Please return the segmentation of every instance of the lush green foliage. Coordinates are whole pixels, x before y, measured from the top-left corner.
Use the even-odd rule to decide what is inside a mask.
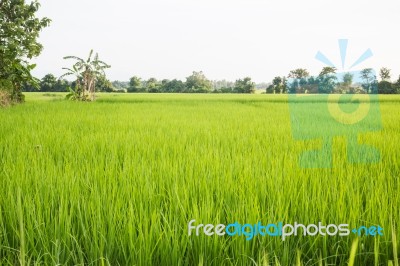
[[[185,82],[176,79],[170,80],[165,79],[160,81],[155,78],[151,78],[147,80],[143,80],[135,75],[129,80],[129,87],[127,88],[127,92],[138,92],[161,93],[211,93],[209,92],[218,93],[255,93],[255,83],[250,80],[252,79],[248,77],[236,80],[236,82],[218,81],[213,82],[207,79],[203,72],[198,72],[194,71],[191,75],[187,77]]]
[[[234,91],[238,93],[254,93],[255,91],[255,83],[251,81],[251,78],[249,77],[245,77],[247,78],[237,80],[235,83]]]
[[[92,58],[93,50],[91,50],[87,59],[87,60],[74,56],[67,56],[63,59],[72,59],[76,61],[71,68],[62,68],[67,71],[64,75],[63,74],[60,78],[73,75],[76,79],[74,88],[69,88],[71,93],[67,95],[67,98],[74,100],[87,101],[92,101],[95,99],[96,85],[97,82],[108,82],[105,76],[105,69],[110,68],[111,66],[100,60],[97,52]],[[111,87],[111,84],[108,85]]]
[[[130,78],[128,92],[144,92],[144,88],[143,90],[141,79],[138,77],[134,76]]]
[[[121,92],[142,93],[146,92],[153,93],[204,93],[208,92],[217,93],[254,93],[256,89],[266,89],[266,93],[274,93],[281,94],[298,92],[319,93],[354,94],[366,93],[393,94],[400,93],[400,81],[393,83],[389,80],[391,76],[388,68],[382,68],[380,73],[381,81],[377,81],[375,76],[372,75],[370,69],[365,69],[363,84],[353,84],[354,74],[346,72],[340,80],[335,76],[336,72],[336,68],[330,67],[324,67],[321,71],[318,76],[309,76],[307,69],[297,69],[290,72],[288,76],[296,77],[291,79],[278,76],[274,78],[270,84],[262,83],[256,84],[248,77],[243,79],[239,79],[234,82],[223,80],[209,81],[202,72],[196,72],[187,78],[186,82],[177,79],[169,80],[168,79],[158,80],[155,78],[144,80],[136,76],[131,77],[129,81],[115,81],[111,82],[104,76],[98,77],[96,84],[96,91],[101,92]],[[47,92],[64,92],[68,91],[68,87],[75,87],[77,82],[75,81],[71,83],[66,80],[55,80],[54,75],[48,74],[43,77],[40,83],[40,91]],[[23,89],[26,91],[34,91],[34,88],[28,86]],[[202,89],[203,83],[207,83],[207,89]],[[198,85],[193,87],[193,79]],[[372,86],[375,90],[369,90]]]
[[[206,92],[210,92],[212,87],[212,84],[210,80],[208,80],[202,71],[199,72],[193,71],[192,75],[186,78],[186,86],[188,90],[188,92],[198,92],[202,93]]]
[[[0,0],[0,83],[9,83],[10,89],[5,91],[9,93],[4,93],[4,88],[0,87],[5,95],[8,94],[13,101],[23,101],[23,97],[20,91],[24,84],[29,84],[33,86],[38,86],[38,80],[33,77],[30,72],[36,65],[30,64],[28,60],[39,55],[43,47],[37,41],[40,31],[49,25],[50,20],[47,18],[40,19],[35,16],[39,8],[39,2],[33,1],[28,4],[23,0]]]
[[[297,142],[291,136],[287,99],[285,95],[199,95],[101,94],[96,102],[90,105],[79,102],[61,101],[65,95],[43,95],[36,93],[27,95],[28,103],[0,111],[0,248],[0,265],[40,263],[46,265],[251,265],[255,262],[261,264],[293,265],[301,262],[305,265],[346,265],[349,259],[357,265],[387,265],[397,254],[394,237],[400,229],[398,222],[400,215],[399,173],[400,123],[400,97],[381,97],[381,110],[384,126],[382,132],[363,134],[359,140],[374,145],[382,151],[382,162],[370,165],[353,165],[346,162],[346,139],[338,137],[334,142],[334,168],[309,170],[299,168],[297,158],[302,150],[319,145],[319,141]],[[292,237],[283,242],[279,238],[259,237],[247,242],[243,237],[187,236],[187,222],[192,219],[205,223],[255,222],[264,221],[347,223],[354,225],[380,224],[386,233],[382,238],[361,237],[351,252],[354,237]]]
[[[29,85],[25,85],[22,90],[25,92],[34,92],[39,90],[41,92],[68,92],[70,87],[76,87],[76,81],[71,82],[65,79],[60,79],[52,74],[46,74],[40,81],[39,85],[39,89]],[[96,83],[96,92],[116,92],[117,90],[114,84],[108,80],[105,76],[98,76]]]

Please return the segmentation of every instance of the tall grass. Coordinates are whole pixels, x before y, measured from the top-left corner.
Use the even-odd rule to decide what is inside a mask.
[[[55,95],[28,94],[26,104],[0,110],[0,265],[7,265],[232,265],[348,265],[398,265],[396,234],[399,230],[400,126],[400,97],[381,97],[383,131],[363,134],[360,139],[379,148],[382,157],[380,163],[361,165],[348,163],[346,157],[346,138],[338,137],[333,140],[333,167],[329,169],[304,169],[298,167],[298,157],[301,151],[319,145],[318,141],[294,141],[292,137],[286,96],[276,95],[101,95],[96,103],[83,103],[64,101]],[[384,229],[384,237],[360,236],[355,250],[353,243],[356,236],[342,237],[289,237],[283,242],[278,238],[258,236],[247,242],[244,237],[187,236],[187,223],[193,219],[200,223],[226,224],[237,221],[241,223],[271,222],[302,223],[348,223],[353,226],[366,225],[381,225]]]

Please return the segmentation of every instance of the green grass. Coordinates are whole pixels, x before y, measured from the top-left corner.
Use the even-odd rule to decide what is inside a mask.
[[[0,265],[212,265],[398,265],[398,240],[400,209],[399,179],[400,175],[400,96],[382,96],[380,105],[383,124],[382,131],[363,134],[360,140],[378,147],[382,154],[380,163],[361,165],[348,163],[346,159],[346,138],[338,137],[333,140],[333,167],[329,169],[302,169],[297,162],[301,151],[319,145],[319,141],[296,141],[292,138],[287,95],[192,95],[102,94],[95,103],[64,102],[63,95],[55,94],[32,93],[27,95],[25,104],[0,110]],[[198,223],[228,224],[237,221],[241,223],[271,222],[300,223],[347,223],[353,226],[380,224],[384,229],[384,237],[324,237],[300,236],[287,238],[283,243],[280,238],[258,236],[247,242],[243,236],[228,237],[188,236],[187,225],[193,218]]]

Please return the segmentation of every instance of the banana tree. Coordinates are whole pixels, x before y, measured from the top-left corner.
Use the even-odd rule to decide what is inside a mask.
[[[111,66],[100,60],[97,52],[93,58],[93,50],[91,50],[87,59],[85,60],[79,57],[73,56],[67,56],[63,59],[72,59],[76,60],[76,61],[71,68],[62,68],[67,71],[65,74],[60,77],[61,78],[72,75],[76,77],[76,84],[75,91],[73,91],[75,95],[75,99],[86,101],[92,101],[95,99],[96,83],[99,77],[105,76],[105,70]]]

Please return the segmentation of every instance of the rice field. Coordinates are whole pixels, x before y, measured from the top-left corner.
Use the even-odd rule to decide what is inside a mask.
[[[360,134],[359,141],[375,146],[380,152],[380,162],[368,164],[354,164],[347,161],[346,137],[338,136],[332,139],[332,167],[323,169],[307,169],[299,166],[299,155],[303,151],[322,144],[317,140],[295,140],[292,135],[288,95],[261,95],[101,94],[96,102],[90,103],[63,101],[63,94],[27,93],[25,104],[0,110],[0,265],[394,265],[399,266],[400,168],[400,96],[380,96],[381,130]],[[372,226],[379,225],[384,228],[384,236],[292,236],[283,241],[279,238],[255,236],[251,241],[242,236],[224,236],[188,235],[188,222],[194,219],[196,223],[213,224],[272,222],[328,223]],[[316,126],[315,130],[330,131]],[[321,103],[315,102],[316,111]]]

